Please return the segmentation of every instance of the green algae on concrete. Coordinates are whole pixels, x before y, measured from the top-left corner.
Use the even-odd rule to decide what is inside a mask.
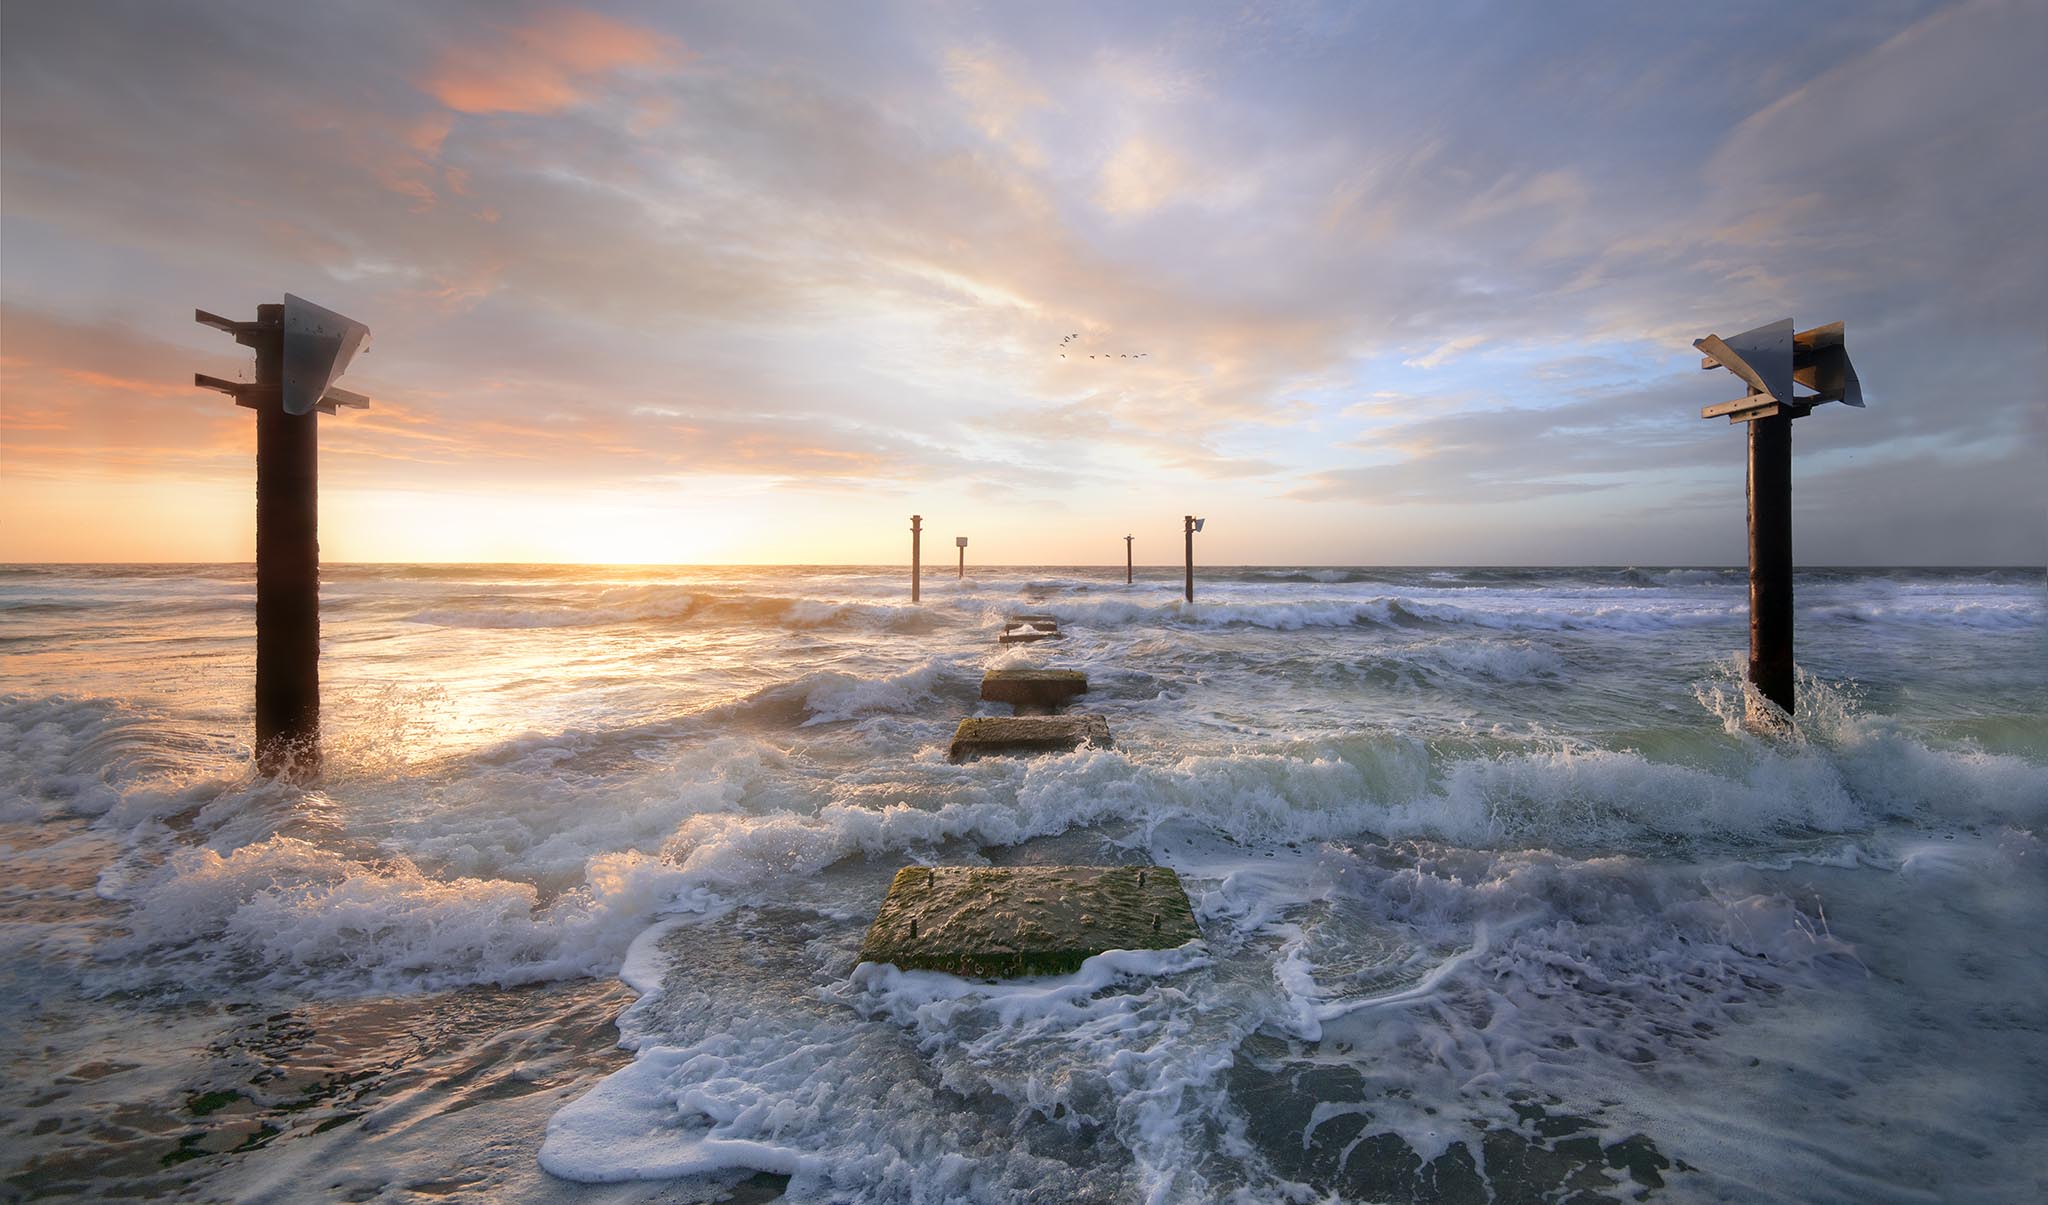
[[[1112,744],[1106,717],[1094,714],[1050,716],[974,717],[961,720],[949,749],[949,760],[958,762],[989,755],[1010,755],[1069,751],[1084,744],[1106,748]]]
[[[982,683],[980,698],[985,701],[1008,703],[1020,707],[1057,707],[1089,689],[1086,673],[1074,670],[1005,668],[988,671]]]
[[[1036,867],[907,867],[898,871],[860,950],[859,960],[980,978],[1001,978],[1072,973],[1086,958],[1114,949],[1168,949],[1201,936],[1185,892],[1175,871],[1159,867],[1040,866]]]

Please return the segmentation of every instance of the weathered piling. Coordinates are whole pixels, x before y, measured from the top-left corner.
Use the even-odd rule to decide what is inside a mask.
[[[1205,520],[1188,514],[1184,519],[1185,553],[1185,598],[1188,603],[1194,602],[1194,578],[1193,535],[1202,530]]]
[[[1842,322],[1795,333],[1792,320],[1785,319],[1723,339],[1711,333],[1693,344],[1704,354],[1701,369],[1727,368],[1748,385],[1747,397],[1702,408],[1701,418],[1721,417],[1748,426],[1747,503],[1751,617],[1747,677],[1758,693],[1788,716],[1795,711],[1794,608],[1791,504],[1792,422],[1811,413],[1816,405],[1835,400],[1862,409],[1860,382],[1846,354]],[[1775,717],[1753,713],[1746,717],[1752,723],[1775,723]],[[1797,396],[1795,384],[1814,390],[1810,395]]]
[[[258,305],[259,338],[254,341],[256,386],[280,388],[280,398],[263,397],[257,407],[255,729],[258,767],[266,775],[290,769],[311,778],[320,770],[319,599],[317,409],[301,415],[287,414],[282,407],[283,305]]]
[[[863,942],[858,960],[979,978],[1071,974],[1088,958],[1115,949],[1172,949],[1201,936],[1186,893],[1175,871],[1155,866],[917,867],[899,869]]]
[[[257,414],[256,515],[256,656],[254,694],[255,755],[259,773],[306,782],[317,778],[321,769],[319,672],[318,415],[342,407],[367,408],[368,398],[330,386],[369,335],[366,326],[287,293],[284,304],[259,304],[253,323],[195,310],[196,321],[229,334],[255,354],[254,381],[242,383],[195,373],[195,384],[227,393]]]
[[[1749,423],[1747,472],[1750,618],[1749,679],[1765,697],[1789,715],[1795,709],[1794,608],[1791,493],[1791,414],[1781,414]]]
[[[1125,539],[1127,547],[1126,581],[1128,586],[1134,582],[1133,548],[1134,535],[1126,535]]]
[[[956,547],[958,551],[959,560],[957,578],[959,580],[964,580],[964,560],[965,550],[968,545],[968,537],[961,536],[956,538]]]

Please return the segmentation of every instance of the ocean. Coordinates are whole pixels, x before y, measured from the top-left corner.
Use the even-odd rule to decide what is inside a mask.
[[[1188,607],[1178,569],[1008,568],[934,571],[917,606],[901,569],[328,565],[323,581],[326,778],[304,790],[256,779],[249,762],[253,584],[249,566],[0,566],[0,1180],[10,1198],[168,1195],[193,1200],[900,1201],[2039,1201],[2048,1197],[2048,623],[2041,569],[1807,570],[1797,577],[1801,698],[1794,732],[1756,736],[1742,726],[1747,577],[1733,569],[1203,568]],[[1103,954],[1069,977],[987,984],[854,962],[867,921],[904,864],[1151,863],[1178,870],[1204,935],[1178,950]],[[944,749],[960,718],[1008,711],[977,700],[983,671],[1012,664],[1082,668],[1116,747],[951,765]],[[999,649],[1001,620],[1017,610],[1056,614],[1064,639]]]

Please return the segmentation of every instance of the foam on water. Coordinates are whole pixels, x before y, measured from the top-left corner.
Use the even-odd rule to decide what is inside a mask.
[[[789,1176],[793,1199],[1315,1200],[1637,1191],[1684,1160],[1691,1197],[1862,1199],[1968,1185],[1977,1199],[2007,1199],[2048,1156],[2022,1122],[2045,1115],[2039,928],[2048,918],[2038,832],[2048,813],[2039,577],[1825,574],[1803,583],[1801,708],[1788,734],[1757,737],[1741,725],[1742,577],[1720,570],[1250,570],[1209,583],[1191,608],[1164,579],[1125,590],[1120,575],[990,571],[906,605],[897,573],[720,571],[678,581],[641,571],[341,569],[328,624],[329,777],[316,791],[260,783],[247,772],[245,639],[171,631],[166,615],[231,617],[247,584],[207,574],[0,575],[13,693],[0,701],[0,823],[79,826],[65,857],[98,858],[95,901],[115,916],[7,930],[42,991],[148,1020],[177,1001],[401,997],[462,987],[620,976],[642,996],[620,1023],[634,1061],[555,1117],[541,1157],[556,1174],[597,1181],[700,1174],[703,1196],[755,1169]],[[1191,889],[1205,940],[1175,952],[1105,954],[1068,978],[994,986],[852,963],[865,922],[901,863],[1145,860],[1175,866]],[[1117,748],[950,766],[945,742],[995,664],[1083,667]],[[1026,608],[1059,616],[1065,641],[1000,650],[990,640],[1003,615]],[[20,875],[48,856],[0,847],[0,869]],[[59,629],[44,604],[83,608]]]

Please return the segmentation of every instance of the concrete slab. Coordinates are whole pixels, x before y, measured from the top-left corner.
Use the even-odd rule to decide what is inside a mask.
[[[1031,624],[1056,627],[1058,622],[1057,617],[1051,614],[1017,614],[1008,617],[1008,623],[1012,625],[1023,624]]]
[[[1111,949],[1169,949],[1201,936],[1185,892],[1174,870],[1158,867],[1047,866],[1043,867],[907,867],[898,872],[860,949],[860,960],[983,978],[1072,973],[1087,958]]]
[[[1071,750],[1084,744],[1106,748],[1112,745],[1106,717],[1094,714],[1050,716],[977,717],[961,720],[949,749],[949,760],[959,762],[991,755],[1023,755]]]
[[[982,682],[980,698],[985,701],[1008,703],[1016,707],[1055,708],[1086,692],[1088,685],[1086,674],[1076,670],[1006,668],[989,671]]]
[[[998,642],[1004,644],[1022,643],[1061,637],[1056,620],[1049,616],[1034,616],[1013,619],[1007,622]]]

